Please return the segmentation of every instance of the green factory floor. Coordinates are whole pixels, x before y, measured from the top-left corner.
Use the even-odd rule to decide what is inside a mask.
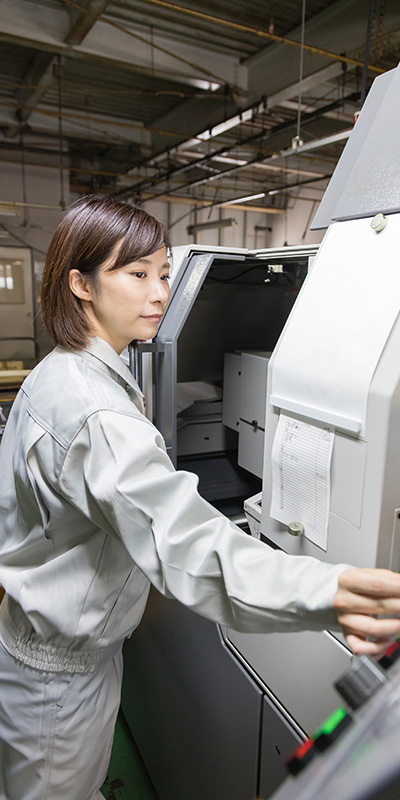
[[[157,796],[122,712],[120,712],[117,721],[110,764],[106,780],[102,787],[101,792],[106,800],[158,800]]]

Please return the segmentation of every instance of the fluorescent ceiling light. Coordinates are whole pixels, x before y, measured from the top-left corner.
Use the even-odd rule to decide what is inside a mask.
[[[63,211],[60,205],[55,205],[39,203],[28,202],[14,201],[0,201],[0,215],[15,216],[19,214],[21,208],[30,208],[46,210],[50,210]]]
[[[244,166],[248,163],[248,159],[240,159],[227,156],[219,155],[210,155],[210,160],[240,166]],[[198,158],[200,159],[204,158],[207,154],[198,150],[197,151],[191,150],[188,151],[179,149],[179,156],[194,159]]]
[[[225,163],[242,166],[246,165],[249,162],[245,159],[240,159],[224,156],[220,155],[222,156],[213,156],[211,160],[220,162]]]
[[[299,110],[299,103],[295,101],[289,100],[285,100],[287,101],[282,101],[279,105],[284,108],[291,110]],[[317,110],[317,108],[313,106],[309,105],[305,103],[300,103],[300,110],[302,111],[313,112]]]
[[[180,151],[197,146],[200,141],[206,141],[242,123],[249,121],[258,114],[264,113],[267,109],[266,102],[262,102],[244,111],[217,125],[202,132],[196,136],[185,141],[175,147],[170,149],[169,152],[172,155]],[[165,158],[165,151],[150,159],[149,165],[155,165],[161,160]],[[205,82],[213,91],[216,84]]]
[[[234,116],[200,133],[195,137],[186,141],[177,147],[177,150],[183,149],[187,147],[192,147],[198,144],[199,140],[206,141],[227,131],[243,123],[251,120],[257,114],[262,113],[266,110],[266,106],[264,102],[263,102]]]
[[[207,230],[207,229],[229,227],[237,224],[237,220],[233,218],[228,218],[226,219],[206,222],[204,223],[198,223],[187,226],[187,233],[190,235],[198,231]]]
[[[203,158],[205,154],[199,150],[197,151],[191,150],[187,151],[182,149],[179,149],[179,156],[193,159],[196,158]],[[178,150],[174,147],[174,151],[170,151],[170,152],[175,154]],[[161,154],[164,159],[165,157],[165,153]]]
[[[221,155],[210,155],[210,161],[225,163],[235,166],[244,166],[248,165],[251,168],[266,170],[274,172],[309,176],[310,177],[323,177],[323,173],[310,170],[306,170],[299,167],[285,167],[282,165],[277,165],[261,162],[263,161],[254,161],[246,159],[242,159]],[[192,159],[203,159],[205,155],[202,151],[186,150],[179,150],[179,156],[186,157]],[[277,157],[281,157],[279,153]]]
[[[337,109],[323,113],[323,116],[337,120],[341,120],[345,122],[353,122],[353,114],[340,112]],[[289,100],[288,100],[278,104],[282,107],[291,110],[298,110],[299,106],[298,102]],[[304,104],[301,104],[300,110],[309,113],[315,112],[319,110],[316,106]]]
[[[221,84],[216,82],[212,82],[200,79],[194,78],[190,78],[188,81],[190,85],[205,91],[211,91],[213,92],[220,88]]]
[[[353,129],[348,129],[338,133],[315,140],[302,145],[296,149],[290,148],[278,152],[260,162],[251,162],[246,161],[245,164],[237,164],[238,167],[243,166],[255,167],[264,169],[269,168],[271,163],[290,156],[299,156],[303,153],[319,149],[331,144],[348,139]],[[229,169],[206,178],[196,181],[190,185],[193,187],[198,186],[215,181],[226,176],[233,171]],[[170,151],[171,156],[188,147],[198,145],[198,137],[185,142]],[[276,165],[279,170],[286,172],[292,172],[306,175],[306,171],[295,168],[280,167]],[[152,159],[151,163],[154,164],[159,160],[165,158],[165,152]],[[312,173],[312,176],[325,177],[320,173]],[[216,128],[212,128],[211,135],[215,135]],[[229,123],[233,120],[237,120],[240,115],[236,115]],[[244,121],[245,111],[241,116],[241,121]],[[271,193],[277,193],[273,189]],[[259,105],[260,110],[263,104]]]
[[[281,166],[260,162],[256,162],[251,165],[252,167],[276,172],[294,174],[305,175],[311,177],[322,177],[324,173],[317,172],[296,167],[287,167]]]
[[[263,192],[248,196],[244,196],[230,200],[219,203],[216,207],[228,205],[230,206],[235,204],[249,202],[249,201],[262,198],[266,196],[266,192]]]
[[[15,216],[19,215],[20,212],[18,207],[13,203],[8,202],[0,201],[0,215],[3,216]]]

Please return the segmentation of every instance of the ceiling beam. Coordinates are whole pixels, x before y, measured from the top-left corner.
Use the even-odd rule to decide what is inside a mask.
[[[368,4],[363,0],[337,0],[305,22],[305,42],[314,45],[317,52],[313,55],[305,46],[302,73],[302,83],[309,75],[335,63],[332,54],[337,54],[336,62],[342,73],[357,66],[364,67],[364,50],[368,19]],[[300,71],[300,55],[292,51],[283,43],[276,43],[263,48],[244,62],[248,72],[248,81],[249,91],[257,94],[275,94],[293,82],[294,77],[298,78]],[[400,27],[400,8],[398,0],[387,0],[382,35],[387,36]],[[301,25],[290,32],[290,38],[300,45],[301,33]],[[373,77],[385,70],[369,63],[368,67]],[[331,55],[323,55],[324,51],[334,51]]]
[[[30,123],[32,128],[31,135],[44,135],[51,134],[59,136],[59,119],[62,119],[63,136],[67,138],[88,139],[89,132],[92,141],[98,143],[126,145],[130,143],[137,143],[143,148],[145,153],[149,153],[150,133],[143,123],[119,118],[111,118],[107,115],[91,111],[90,117],[86,114],[61,110],[55,106],[49,104],[44,107],[38,107],[31,109],[31,118]],[[8,103],[0,100],[0,125],[7,129],[10,125],[10,108],[15,114],[15,103]],[[87,126],[90,122],[90,130]]]
[[[85,7],[78,16],[70,29],[64,38],[64,42],[71,45],[81,44],[83,40],[96,23],[96,17],[101,16],[109,4],[109,0],[89,0]]]
[[[50,7],[46,13],[46,26],[41,25],[34,3],[19,4],[17,17],[13,0],[0,0],[0,41],[7,42],[80,59],[108,64],[127,71],[141,73],[180,84],[192,86],[207,95],[211,83],[218,85],[227,83],[238,87],[239,78],[247,73],[241,67],[237,58],[216,52],[210,53],[191,43],[163,39],[161,46],[148,35],[142,36],[134,31],[112,22],[109,18],[101,19],[88,9],[82,11],[93,24],[82,43],[74,44],[63,41],[72,31],[70,19],[70,7],[81,7],[73,0],[68,0],[68,5],[63,4],[58,8]],[[192,53],[195,48],[196,64],[184,57]],[[245,90],[242,84],[237,91]]]
[[[257,29],[251,26],[239,22],[235,22],[208,14],[200,10],[192,9],[177,5],[166,0],[144,0],[146,2],[176,11],[182,14],[186,14],[195,18],[203,20],[229,28],[241,33],[252,34],[265,41],[278,43],[287,46],[295,47],[309,53],[313,56],[318,55],[336,60],[356,66],[363,66],[363,62],[350,58],[343,53],[334,52],[330,49],[323,48],[298,41],[296,36],[286,37],[277,35],[269,31]],[[360,4],[360,0],[342,0],[345,4],[348,11],[349,3],[356,3]],[[370,68],[379,73],[384,71],[371,65]]]
[[[7,137],[14,138],[20,130],[22,124],[26,122],[46,92],[55,81],[54,66],[57,62],[57,57],[47,52],[37,52],[29,69],[24,76],[22,83],[26,86],[32,85],[32,89],[26,88],[20,89],[15,92],[15,97],[18,107],[16,114],[17,120],[15,124],[10,126],[7,131]]]

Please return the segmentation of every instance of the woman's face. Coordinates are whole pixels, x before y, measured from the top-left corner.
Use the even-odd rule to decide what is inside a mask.
[[[107,262],[101,266],[95,284],[84,283],[89,296],[84,297],[76,292],[71,284],[72,290],[81,297],[83,306],[88,316],[93,333],[106,341],[119,353],[133,340],[147,340],[155,336],[168,302],[170,291],[168,283],[170,268],[167,258],[166,248],[163,247],[154,253],[115,270],[110,270]]]

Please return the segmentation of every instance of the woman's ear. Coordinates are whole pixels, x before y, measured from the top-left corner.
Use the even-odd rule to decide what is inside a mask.
[[[83,277],[79,270],[75,269],[71,269],[69,273],[69,285],[71,290],[78,298],[82,300],[91,301],[92,297],[91,286],[89,282]]]

